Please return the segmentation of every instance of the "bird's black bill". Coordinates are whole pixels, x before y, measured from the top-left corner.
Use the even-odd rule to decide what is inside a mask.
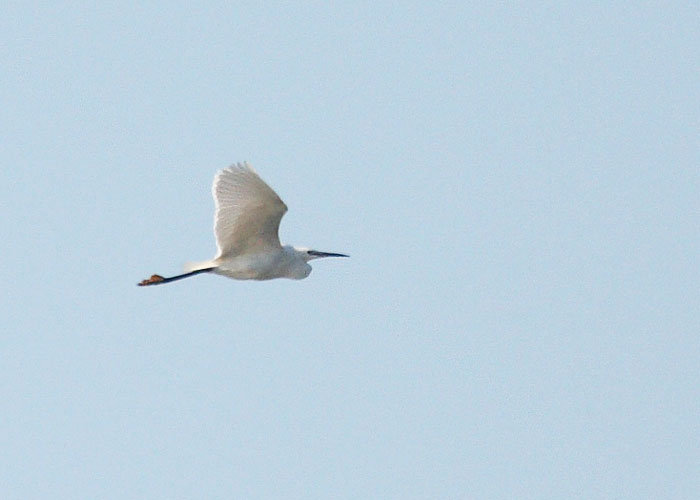
[[[308,254],[313,256],[320,257],[349,257],[349,255],[338,253],[323,252],[319,251],[312,250],[308,250]]]
[[[215,267],[212,267],[193,271],[179,275],[171,277],[163,277],[159,275],[154,274],[149,278],[142,281],[137,286],[143,286],[158,285],[167,283],[183,279],[189,277],[197,275],[203,273],[212,271]]]

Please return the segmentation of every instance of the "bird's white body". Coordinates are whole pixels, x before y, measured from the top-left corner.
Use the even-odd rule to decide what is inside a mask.
[[[189,266],[185,268],[190,271],[214,266],[212,273],[240,280],[266,280],[278,278],[303,279],[309,275],[312,269],[303,256],[303,250],[299,250],[289,245],[285,245],[279,250],[266,251],[253,254],[245,254],[224,258],[220,258],[198,264],[194,267]]]
[[[247,163],[239,163],[216,173],[212,189],[215,204],[214,229],[218,252],[212,260],[187,265],[185,274],[167,278],[157,275],[141,282],[142,286],[168,282],[205,272],[209,272],[240,280],[267,280],[277,278],[302,279],[307,277],[312,269],[307,261],[322,257],[348,257],[343,254],[322,252],[280,244],[278,230],[282,216],[286,213],[287,207],[278,196],[257,174]]]

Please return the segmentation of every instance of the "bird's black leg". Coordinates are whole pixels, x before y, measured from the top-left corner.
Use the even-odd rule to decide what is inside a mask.
[[[186,273],[166,278],[156,274],[152,275],[150,278],[142,280],[137,286],[144,286],[157,285],[172,282],[199,274],[212,271],[215,267],[200,269]]]

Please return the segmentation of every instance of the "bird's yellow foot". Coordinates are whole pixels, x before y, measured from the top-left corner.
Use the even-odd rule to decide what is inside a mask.
[[[164,278],[159,275],[155,274],[150,277],[151,278],[145,279],[139,283],[138,282],[138,286],[146,286],[160,283],[164,281]]]

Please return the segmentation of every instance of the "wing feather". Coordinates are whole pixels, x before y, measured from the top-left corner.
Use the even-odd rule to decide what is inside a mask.
[[[214,231],[218,250],[215,258],[225,257],[260,251],[271,248],[280,248],[278,231],[282,216],[287,212],[287,207],[279,197],[257,174],[247,162],[233,165],[218,172],[215,177],[212,188],[215,204]]]

